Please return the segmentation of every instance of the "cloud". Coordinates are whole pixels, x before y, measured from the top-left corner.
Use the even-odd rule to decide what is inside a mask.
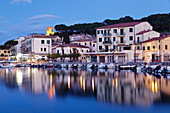
[[[4,24],[11,23],[9,21],[1,21],[0,24]]]
[[[32,17],[31,17],[26,20],[31,21],[38,21],[36,22],[41,21],[54,19],[58,19],[61,18],[61,17],[53,15],[43,14],[45,15],[39,15]]]
[[[4,19],[4,17],[0,16],[0,20]]]
[[[10,4],[14,4],[25,3],[23,4],[28,3],[32,3],[32,0],[12,0],[10,3]]]

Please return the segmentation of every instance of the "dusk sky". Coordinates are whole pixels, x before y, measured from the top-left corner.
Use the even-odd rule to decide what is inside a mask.
[[[62,24],[71,25],[77,23],[100,22],[104,21],[106,19],[117,19],[121,17],[127,16],[131,16],[136,19],[144,17],[152,14],[163,13],[169,13],[170,7],[170,0],[0,0],[0,44],[2,44],[6,41],[10,39],[15,39],[21,36],[25,36],[31,33],[45,33],[46,27],[50,26],[54,26],[57,24]]]

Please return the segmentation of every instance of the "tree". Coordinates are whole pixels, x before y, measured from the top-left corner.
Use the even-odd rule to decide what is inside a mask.
[[[69,36],[67,31],[66,30],[63,34],[63,42],[65,42],[65,44],[69,44],[70,42]]]

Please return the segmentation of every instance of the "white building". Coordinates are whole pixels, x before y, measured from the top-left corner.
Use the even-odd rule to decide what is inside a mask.
[[[158,37],[159,35],[159,33],[152,30],[154,28],[147,22],[134,22],[130,23],[123,23],[96,28],[97,38],[97,53],[93,53],[97,56],[97,61],[100,62],[113,62],[112,60],[113,52],[113,48],[114,46],[115,54],[115,58],[114,56],[115,62],[130,62],[134,61],[135,53],[135,48],[138,49],[136,52],[136,59],[138,60],[142,60],[142,52],[140,51],[139,50],[141,50],[141,46],[140,42],[147,40],[149,38]]]
[[[92,52],[97,52],[97,42],[95,36],[94,38],[88,39],[83,39],[75,40],[70,43],[75,44],[86,46],[92,49]],[[90,44],[91,42],[91,46]]]
[[[61,44],[63,45],[59,45],[52,47],[52,52],[56,54],[61,54],[59,55],[68,54],[66,55],[70,54],[71,51],[71,54],[76,53],[80,54],[81,56],[77,59],[80,61],[81,60],[82,61],[87,60],[83,57],[82,56],[83,54],[89,52],[90,50],[91,49],[87,46],[80,45],[76,44]]]
[[[21,45],[21,50],[23,54],[28,54],[33,53],[37,55],[46,55],[51,53],[51,43],[53,38],[56,38],[51,36],[46,37],[48,36],[31,35],[27,37],[26,36],[25,41],[24,39],[21,43],[22,47]]]

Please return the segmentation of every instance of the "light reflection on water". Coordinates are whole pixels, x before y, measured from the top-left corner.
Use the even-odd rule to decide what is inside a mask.
[[[0,81],[2,84],[0,87],[4,86],[17,89],[18,88],[23,91],[27,93],[35,95],[39,95],[45,93],[47,94],[49,100],[53,100],[57,97],[65,97],[70,96],[79,97],[79,96],[83,97],[88,98],[92,97],[96,99],[96,102],[115,104],[122,105],[122,104],[126,105],[145,106],[150,106],[156,104],[160,104],[169,103],[170,99],[170,80],[162,78],[164,77],[158,78],[147,74],[139,73],[135,74],[134,72],[128,71],[115,72],[112,70],[105,71],[103,70],[96,71],[88,70],[87,71],[81,70],[69,70],[61,69],[63,70],[55,69],[48,69],[26,68],[16,68],[14,69],[0,69]]]

